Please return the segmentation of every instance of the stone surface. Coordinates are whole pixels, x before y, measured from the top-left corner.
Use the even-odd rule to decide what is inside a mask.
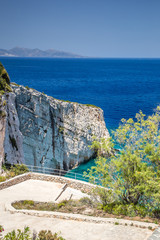
[[[13,163],[24,163],[23,143],[23,138],[22,134],[19,129],[19,119],[17,113],[17,111],[15,105],[15,94],[11,92],[7,94],[5,94],[6,107],[5,105],[6,113],[6,121],[5,136],[4,147],[5,157],[8,162]]]
[[[43,181],[48,182],[53,182],[61,184],[67,184],[67,188],[71,188],[87,193],[89,193],[97,186],[86,182],[81,181],[72,179],[70,178],[58,176],[53,176],[44,174],[34,173],[29,172],[24,174],[23,174],[10,179],[0,183],[0,190],[4,189],[22,182],[30,179],[35,180]]]
[[[145,223],[139,223],[139,225],[146,228],[137,227],[133,226],[132,221],[130,221],[119,219],[112,219],[113,223],[110,223],[111,219],[108,219],[108,221],[104,222],[104,219],[99,221],[99,218],[78,216],[80,220],[65,220],[64,217],[67,219],[65,214],[59,214],[59,218],[55,217],[50,217],[46,212],[42,212],[36,215],[36,212],[37,211],[29,211],[35,213],[35,215],[33,216],[21,213],[16,213],[12,214],[4,209],[6,204],[13,201],[18,200],[26,199],[44,201],[49,201],[53,198],[52,193],[56,195],[55,188],[51,193],[51,187],[57,186],[57,184],[47,183],[38,184],[39,188],[35,185],[30,183],[30,181],[26,181],[16,185],[0,191],[0,221],[4,225],[5,233],[14,229],[20,228],[21,229],[25,226],[29,226],[31,230],[35,229],[37,231],[48,229],[52,230],[53,232],[57,232],[61,231],[61,235],[67,240],[102,240],[100,239],[109,240],[147,240],[152,233],[147,227],[153,224]],[[72,213],[69,219],[76,218]],[[119,225],[115,224],[115,222],[119,222]],[[136,221],[136,225],[138,224]],[[32,186],[32,188],[29,187]]]
[[[15,94],[11,92],[9,93],[5,93],[2,97],[2,102],[1,111],[3,111],[3,117],[0,117],[0,167],[5,158],[8,162],[13,163],[24,163],[23,144],[22,145],[23,139],[22,134],[19,129],[19,121],[17,113],[15,106]]]
[[[154,231],[152,235],[147,239],[149,240],[160,240],[160,227]]]
[[[76,103],[68,102],[55,99],[32,89],[28,89],[22,86],[18,86],[12,85],[15,96],[16,107],[20,124],[20,131],[23,136],[23,147],[25,162],[27,165],[46,166],[44,167],[63,169],[67,170],[82,162],[89,160],[94,155],[94,151],[89,148],[93,136],[108,138],[109,134],[106,128],[103,116],[103,111],[99,108]],[[21,151],[20,158],[23,162],[23,153]]]
[[[0,117],[0,174],[1,172],[2,168],[1,170],[3,159],[4,161],[4,143],[5,137],[6,121],[6,113],[4,105],[3,107],[4,99],[0,98],[0,114],[1,112]],[[5,113],[5,116],[2,115],[2,113]]]

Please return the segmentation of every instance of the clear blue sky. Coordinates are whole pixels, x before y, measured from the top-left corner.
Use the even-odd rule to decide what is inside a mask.
[[[0,0],[1,11],[0,16],[1,25],[0,44],[0,48],[9,49],[16,46],[31,48],[49,49],[50,48],[72,52],[85,56],[98,57],[160,57],[160,0]]]

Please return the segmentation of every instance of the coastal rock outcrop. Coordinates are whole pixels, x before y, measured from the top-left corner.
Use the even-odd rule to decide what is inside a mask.
[[[0,120],[0,166],[5,160],[10,163],[24,163],[28,165],[41,166],[52,168],[68,170],[81,163],[87,161],[95,155],[94,150],[89,148],[89,145],[91,145],[93,136],[100,138],[108,138],[109,134],[104,121],[102,109],[94,106],[59,100],[55,99],[28,87],[19,86],[16,84],[12,84],[10,89],[2,93],[0,109],[1,113]]]
[[[2,64],[0,62],[0,171],[1,173],[2,163],[6,160],[11,163],[20,163],[24,162],[23,150],[22,141],[22,135],[20,131],[19,130],[19,121],[17,113],[15,106],[15,95],[12,91],[12,89],[10,86],[10,80],[8,75]]]
[[[93,136],[97,136],[99,138],[103,137],[108,138],[109,134],[106,128],[103,116],[103,112],[100,108],[66,101],[58,100],[32,89],[28,89],[22,86],[13,86],[12,87],[16,97],[16,106],[20,123],[20,130],[23,136],[23,148],[26,164],[31,165],[42,166],[67,170],[72,168],[76,164],[78,164],[88,160],[94,155],[94,151],[89,148]]]

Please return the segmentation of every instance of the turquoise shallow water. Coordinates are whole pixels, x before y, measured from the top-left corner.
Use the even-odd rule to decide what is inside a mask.
[[[91,160],[85,163],[81,164],[76,168],[71,170],[70,172],[75,173],[79,173],[77,174],[76,177],[77,179],[82,180],[83,180],[83,179],[87,181],[87,179],[82,177],[83,173],[89,169],[93,166],[95,165],[95,159],[91,159]],[[78,175],[78,174],[82,174],[81,175]]]
[[[56,98],[78,102],[92,104],[101,107],[104,111],[104,116],[107,128],[110,130],[117,128],[120,121],[120,119],[134,117],[137,112],[141,110],[147,115],[152,114],[153,110],[160,102],[160,59],[58,59],[24,58],[4,58],[0,57],[0,61],[3,63],[9,74],[12,82],[33,88],[45,93]],[[92,159],[90,162],[83,164],[76,169],[72,170],[81,173],[95,163]]]

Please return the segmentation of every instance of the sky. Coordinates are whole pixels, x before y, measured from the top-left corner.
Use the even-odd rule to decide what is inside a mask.
[[[1,25],[0,48],[5,49],[10,49],[16,46],[30,48],[38,48],[43,50],[50,49],[62,50],[86,56],[93,57],[120,58],[160,58],[160,0],[4,0],[0,0],[1,12],[0,17]]]

